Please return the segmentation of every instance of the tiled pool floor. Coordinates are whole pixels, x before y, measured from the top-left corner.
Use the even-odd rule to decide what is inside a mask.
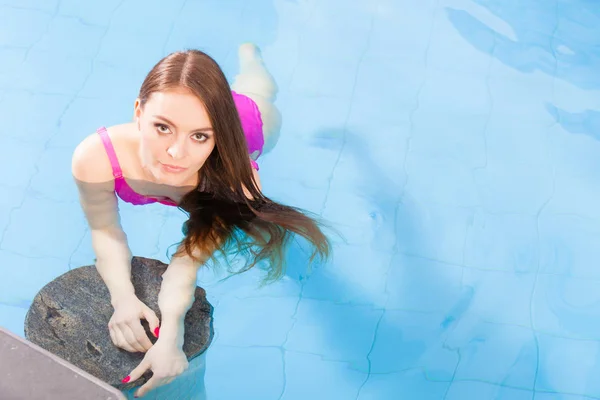
[[[280,143],[260,162],[264,191],[273,198],[317,212],[344,234],[344,240],[336,239],[334,259],[306,276],[302,250],[292,249],[288,274],[283,281],[259,290],[257,270],[219,284],[207,271],[198,278],[215,307],[215,339],[207,354],[206,381],[207,399],[289,400],[446,399],[560,400],[600,399],[600,73],[600,3],[589,0],[411,0],[220,0],[112,0],[89,2],[70,0],[0,0],[0,219],[0,324],[23,336],[23,319],[33,297],[42,286],[69,268],[93,263],[90,239],[70,174],[71,153],[78,142],[97,128],[130,120],[139,84],[153,64],[170,51],[191,47],[202,48],[218,60],[230,79],[236,73],[237,45],[248,40],[258,44],[280,88],[278,103],[285,119]],[[123,221],[134,254],[166,260],[168,247],[180,239],[182,213],[161,206],[133,207],[123,204]]]

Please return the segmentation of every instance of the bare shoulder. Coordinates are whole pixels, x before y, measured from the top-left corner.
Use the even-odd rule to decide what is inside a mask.
[[[76,180],[81,182],[96,183],[106,182],[112,180],[112,169],[107,155],[100,137],[97,133],[92,133],[84,138],[77,146],[73,153],[71,167],[73,176]]]
[[[100,136],[96,131],[85,137],[77,146],[74,151],[72,157],[72,163],[71,167],[73,176],[77,181],[91,183],[104,183],[112,181],[114,178],[111,164],[105,148]],[[122,140],[121,137],[127,134],[128,128],[126,124],[113,126],[107,128],[108,133],[114,146]]]
[[[85,137],[76,147],[72,155],[72,174],[78,189],[80,203],[92,230],[111,229],[118,227],[118,200],[114,191],[115,187],[111,164],[99,133],[92,133]],[[118,128],[113,130],[111,126],[108,130],[112,142],[114,137],[119,135]]]

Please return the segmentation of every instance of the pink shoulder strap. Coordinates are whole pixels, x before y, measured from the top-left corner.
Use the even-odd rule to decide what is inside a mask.
[[[122,171],[115,152],[111,141],[107,131],[105,127],[102,127],[97,130],[98,135],[99,134],[105,149],[112,167],[113,175],[116,179],[122,178]]]

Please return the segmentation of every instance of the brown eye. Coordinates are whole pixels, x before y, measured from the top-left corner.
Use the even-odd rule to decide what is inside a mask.
[[[170,132],[169,128],[167,126],[163,124],[158,123],[154,125],[160,134],[161,133],[165,134]]]
[[[203,133],[197,133],[193,135],[194,140],[198,142],[203,142],[207,140],[209,138]]]

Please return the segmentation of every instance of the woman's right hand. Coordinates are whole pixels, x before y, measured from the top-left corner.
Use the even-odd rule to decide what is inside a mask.
[[[147,320],[151,331],[158,338],[158,330],[160,322],[154,311],[147,306],[134,295],[128,295],[113,302],[114,312],[108,324],[111,339],[116,346],[130,352],[145,352],[152,347],[152,343],[148,337],[141,323],[141,319]]]

